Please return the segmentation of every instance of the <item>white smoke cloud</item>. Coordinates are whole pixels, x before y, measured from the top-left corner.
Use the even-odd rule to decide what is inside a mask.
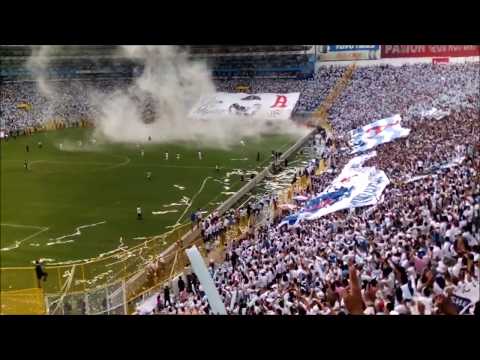
[[[36,81],[37,86],[40,93],[42,95],[48,99],[53,98],[55,95],[54,89],[52,83],[48,81],[48,68],[50,60],[50,55],[56,50],[56,46],[43,45],[41,46],[31,46],[31,55],[26,62],[26,66],[30,71]]]
[[[291,121],[279,121],[271,122],[242,117],[225,119],[196,120],[188,117],[191,108],[203,96],[207,96],[215,93],[215,86],[211,78],[211,72],[204,61],[190,59],[187,52],[175,46],[121,46],[115,55],[130,59],[142,65],[144,69],[143,73],[128,86],[109,93],[104,93],[93,88],[81,87],[88,91],[89,105],[93,110],[96,128],[93,136],[100,141],[127,143],[140,143],[148,141],[149,136],[154,143],[181,142],[205,146],[226,148],[234,144],[238,145],[241,138],[257,137],[267,134],[291,134],[297,136],[305,134],[308,130],[297,126]],[[68,97],[55,86],[56,82],[50,81],[48,71],[51,64],[51,54],[73,50],[75,46],[34,46],[26,65],[33,75],[40,93],[47,100],[42,110],[42,118],[53,118],[64,104],[77,101]],[[144,123],[145,103],[150,106],[152,122]],[[80,86],[73,81],[70,86]]]
[[[237,144],[242,137],[254,137],[272,133],[288,133],[299,135],[306,133],[306,129],[297,127],[292,121],[278,121],[273,124],[257,119],[219,119],[197,120],[187,117],[191,107],[202,97],[215,93],[215,87],[206,63],[189,59],[187,52],[174,46],[123,46],[120,50],[123,56],[136,60],[144,65],[144,72],[127,89],[105,95],[93,94],[92,101],[98,107],[100,115],[96,121],[96,136],[115,142],[146,142],[150,135],[153,142],[174,142],[179,141],[224,148],[232,144]],[[148,99],[153,111],[154,122],[146,124],[143,118],[144,106],[137,98]]]

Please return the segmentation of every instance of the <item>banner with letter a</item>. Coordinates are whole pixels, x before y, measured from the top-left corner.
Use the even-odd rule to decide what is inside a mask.
[[[362,127],[349,132],[350,138],[350,145],[352,149],[351,153],[353,154],[371,149],[381,144],[389,142],[398,138],[409,136],[410,129],[401,127],[401,116],[397,114],[394,116],[376,121]]]
[[[257,118],[265,120],[289,120],[301,93],[288,93],[284,94],[264,93],[259,94],[231,93],[220,92],[209,96],[202,97],[190,111],[189,117],[204,119],[219,118],[240,117]]]

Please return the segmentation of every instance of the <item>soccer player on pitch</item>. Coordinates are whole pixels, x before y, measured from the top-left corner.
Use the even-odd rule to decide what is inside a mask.
[[[165,151],[165,160],[168,160],[169,156],[168,150],[166,153]]]
[[[151,176],[152,174],[149,170],[146,174],[147,181],[148,179],[150,181],[151,180]]]
[[[201,160],[202,160],[202,152],[200,151],[198,151],[198,159]]]
[[[137,220],[142,220],[142,210],[140,206],[138,206],[137,209]]]

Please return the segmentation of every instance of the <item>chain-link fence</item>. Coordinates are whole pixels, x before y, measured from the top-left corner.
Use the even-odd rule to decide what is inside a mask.
[[[63,294],[46,295],[46,303],[47,313],[53,315],[112,315],[116,314],[121,315],[127,314],[125,294],[125,280],[119,280],[112,284],[106,285],[96,289],[83,292]]]

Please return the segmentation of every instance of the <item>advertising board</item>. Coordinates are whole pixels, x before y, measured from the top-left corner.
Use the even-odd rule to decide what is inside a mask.
[[[374,60],[380,58],[380,45],[328,45],[323,47],[323,51],[318,54],[319,61],[341,61],[364,60]]]
[[[459,57],[480,56],[480,46],[476,45],[382,45],[381,50],[381,58],[398,58],[421,57]]]

